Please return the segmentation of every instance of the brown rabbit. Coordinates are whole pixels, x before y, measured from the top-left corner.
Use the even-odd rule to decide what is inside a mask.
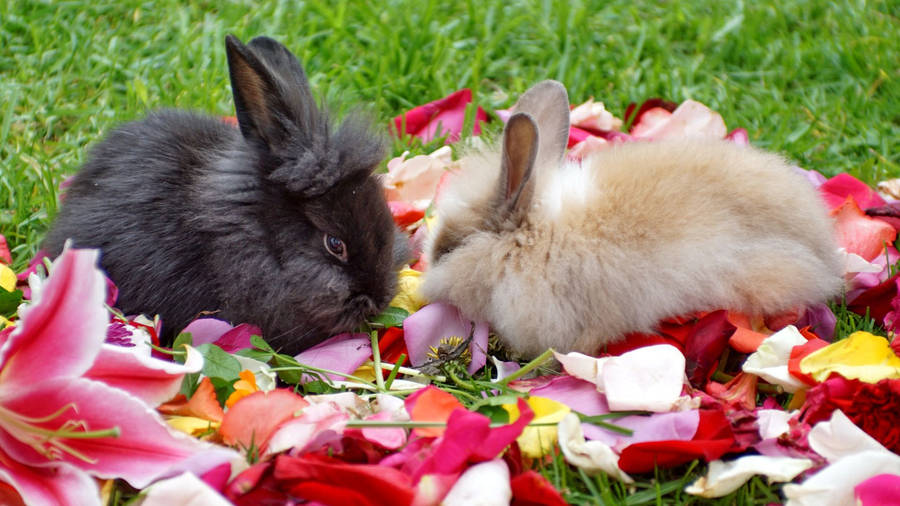
[[[580,163],[563,160],[569,126],[568,97],[562,84],[544,80],[522,95],[504,131],[501,146],[464,157],[461,170],[438,202],[438,221],[425,250],[429,265],[423,289],[428,298],[453,303],[472,318],[487,319],[509,347],[523,357],[533,357],[547,348],[590,353],[632,331],[651,331],[661,319],[704,310],[731,309],[753,314],[771,314],[825,300],[842,290],[842,267],[829,218],[815,190],[778,155],[720,140],[696,139],[617,144]]]

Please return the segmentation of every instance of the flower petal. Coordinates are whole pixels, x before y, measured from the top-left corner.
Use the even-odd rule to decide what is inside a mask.
[[[421,422],[446,422],[454,411],[458,409],[465,409],[455,397],[433,386],[429,385],[409,396],[406,401],[406,408],[412,421]],[[439,437],[445,432],[444,428],[436,427],[434,428],[414,428],[413,432],[422,437]]]
[[[884,379],[893,379],[900,378],[900,358],[894,352],[885,338],[861,331],[852,334],[847,338],[807,355],[800,363],[801,372],[809,375],[818,381],[823,381],[835,371],[846,379],[858,379],[872,384]]]
[[[472,91],[467,88],[455,92],[443,98],[417,107],[394,118],[392,132],[401,136],[405,133],[419,138],[426,143],[440,136],[448,135],[447,142],[454,142],[458,140],[462,131],[465,115],[466,107],[472,100]],[[488,120],[486,112],[479,106],[476,111],[473,134],[477,136],[480,132],[480,123]]]
[[[597,392],[595,384],[569,375],[560,375],[552,378],[548,383],[530,390],[528,394],[555,400],[566,405],[584,415],[592,416],[606,414],[610,411],[604,394]]]
[[[685,358],[678,349],[670,345],[657,345],[638,349],[610,359],[603,367],[601,375],[603,387],[610,409],[616,411],[641,410],[659,412],[671,410],[680,396],[684,382]]]
[[[183,473],[178,476],[157,482],[144,491],[144,499],[140,502],[141,506],[228,506],[232,504],[207,484],[192,473]]]
[[[583,470],[589,474],[605,473],[625,483],[633,483],[633,479],[618,467],[619,456],[607,445],[600,441],[585,441],[582,431],[581,423],[575,414],[571,413],[563,418],[558,425],[559,444],[567,462]]]
[[[362,464],[349,464],[329,457],[309,454],[299,457],[281,455],[276,458],[274,475],[275,479],[290,487],[291,494],[312,501],[320,501],[326,504],[367,504],[373,506],[383,505],[388,506],[410,504],[414,495],[410,478],[402,472],[385,466]],[[356,496],[367,502],[343,502],[343,496],[339,495],[341,490],[355,492]],[[308,484],[319,484],[327,486],[321,488],[304,486]]]
[[[295,356],[297,362],[315,367],[350,374],[354,371],[372,355],[371,342],[368,335],[359,333],[355,334],[345,333],[330,338],[315,346],[306,350]],[[343,377],[333,374],[327,374],[331,380],[343,380]]]
[[[550,454],[556,446],[557,440],[557,430],[555,425],[540,427],[526,427],[516,440],[524,456],[531,458],[539,458]],[[533,410],[535,417],[533,421],[537,423],[551,423],[558,422],[572,410],[569,406],[548,398],[531,395],[526,401],[529,407]],[[510,419],[515,420],[519,416],[518,407],[511,404],[502,405],[510,414]]]
[[[619,451],[632,444],[651,441],[670,441],[675,440],[690,441],[696,433],[699,425],[700,415],[698,410],[688,410],[666,413],[658,413],[647,416],[635,415],[609,420],[609,422],[632,431],[630,436],[610,431],[598,426],[587,423],[582,423],[582,429],[587,439],[600,441],[609,446],[615,451]]]
[[[864,215],[851,194],[845,202],[830,212],[835,220],[835,232],[838,242],[847,252],[856,254],[870,262],[875,258],[883,253],[885,244],[892,244],[896,238],[897,232],[892,226],[884,222]]]
[[[871,478],[885,473],[900,474],[900,457],[889,452],[871,451],[864,451],[838,460],[815,474],[800,484],[787,484],[781,490],[787,499],[786,506],[843,506],[854,503],[854,490],[856,486]]]
[[[50,467],[34,467],[23,465],[5,453],[3,447],[0,447],[0,487],[8,483],[16,492],[0,489],[0,503],[13,505],[20,504],[31,506],[51,506],[68,505],[101,506],[101,501],[96,482],[86,473],[66,464],[61,464]],[[14,502],[13,498],[7,496],[16,493],[20,494],[23,503]]]
[[[298,416],[288,420],[279,426],[269,440],[266,453],[273,454],[292,448],[296,448],[302,453],[319,449],[329,442],[340,440],[349,417],[349,415],[333,403],[322,403],[308,405]]]
[[[199,318],[194,320],[186,327],[180,333],[190,333],[192,337],[192,342],[193,346],[197,346],[208,343],[213,343],[226,333],[234,328],[228,322],[214,318]]]
[[[559,492],[545,477],[533,470],[528,470],[517,475],[510,480],[510,484],[513,496],[513,504],[523,506],[527,505],[560,506],[564,506],[568,504],[562,497]]]
[[[796,346],[806,345],[807,341],[792,324],[766,338],[755,351],[748,357],[741,368],[745,373],[754,374],[771,383],[782,386],[787,392],[793,393],[806,385],[802,382],[796,379],[789,373],[788,364],[792,349]]]
[[[487,506],[508,506],[512,497],[512,490],[510,486],[510,474],[506,463],[501,459],[496,459],[471,466],[463,473],[441,502],[441,506],[468,506],[472,505]]]
[[[230,409],[226,412],[219,430],[225,444],[247,448],[253,446],[261,451],[265,450],[270,438],[282,424],[294,417],[296,412],[308,406],[309,402],[298,395],[287,389],[277,389],[269,392],[257,392],[241,399]]]
[[[808,437],[810,448],[830,462],[834,462],[849,456],[862,452],[879,452],[890,454],[889,450],[854,424],[841,410],[835,410],[829,421],[818,422],[810,431]]]
[[[62,451],[58,461],[69,463],[96,476],[106,478],[122,478],[141,489],[160,476],[178,470],[202,472],[238,457],[233,451],[204,443],[169,427],[155,410],[151,409],[135,397],[99,382],[80,378],[58,378],[43,382],[13,398],[4,398],[4,408],[33,419],[45,418],[66,406],[72,405],[58,416],[40,424],[44,429],[55,430],[67,423],[77,427],[83,426],[91,430],[101,430],[116,427],[119,431],[118,437],[89,438],[59,438],[64,444],[91,460],[86,461]],[[46,457],[0,430],[0,439],[7,452],[21,462],[31,465],[47,465]]]
[[[157,409],[162,413],[170,415],[177,415],[198,418],[207,421],[221,423],[224,417],[224,412],[217,399],[214,387],[211,381],[207,376],[200,381],[199,385],[189,400],[185,400],[183,395],[172,401],[159,406]]]
[[[473,339],[470,347],[472,359],[467,370],[472,373],[483,367],[486,362],[488,327],[486,322],[473,322],[465,318],[457,308],[445,303],[433,303],[425,306],[405,319],[403,323],[404,335],[412,366],[418,367],[429,361],[428,353],[431,346],[438,347],[442,338],[457,337],[466,338],[472,333]]]
[[[755,475],[762,475],[767,477],[769,483],[790,481],[800,474],[813,466],[813,461],[806,459],[783,457],[769,457],[757,455],[749,455],[727,462],[717,460],[710,462],[707,474],[701,477],[685,489],[687,493],[707,498],[713,498],[722,497],[735,491]]]
[[[872,506],[892,504],[900,504],[900,476],[892,474],[879,474],[860,483],[854,489],[854,495],[858,505],[865,506]]]
[[[99,251],[66,249],[54,263],[49,276],[39,290],[35,290],[33,301],[19,310],[19,322],[0,349],[0,389],[14,392],[28,388],[36,382],[56,378],[79,376],[89,369],[97,356],[105,337],[109,316],[104,306],[106,283],[104,276],[96,267]],[[66,353],[60,353],[60,345],[64,341]]]
[[[101,349],[96,361],[83,376],[87,378],[101,381],[113,387],[122,389],[136,396],[151,406],[155,406],[172,398],[179,390],[185,374],[199,372],[203,366],[203,356],[194,348],[186,346],[187,356],[184,364],[159,359],[139,353],[135,347],[126,347],[104,344]]]
[[[819,188],[820,193],[828,206],[832,209],[840,208],[846,201],[848,197],[852,196],[854,201],[864,209],[875,207],[884,206],[886,202],[876,191],[860,180],[846,173],[841,173],[824,182]]]

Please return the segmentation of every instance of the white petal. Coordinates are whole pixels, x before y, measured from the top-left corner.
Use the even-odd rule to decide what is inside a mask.
[[[558,423],[558,441],[567,462],[583,470],[589,474],[595,474],[601,472],[605,473],[625,483],[633,483],[633,479],[618,467],[619,456],[606,444],[600,441],[586,441],[583,435],[580,419],[573,413],[569,413]]]
[[[754,374],[771,383],[782,386],[787,392],[793,393],[806,385],[793,377],[788,370],[788,363],[791,351],[796,346],[804,344],[808,342],[793,325],[790,325],[766,338],[760,345],[758,349],[747,358],[742,368],[745,373]]]
[[[509,470],[507,465],[501,458],[478,464],[471,467],[464,472],[445,497],[441,503],[442,506],[508,506],[512,498]]]
[[[708,498],[723,497],[738,489],[755,475],[765,475],[768,479],[769,483],[790,481],[798,475],[813,466],[813,461],[808,459],[784,457],[769,457],[758,455],[750,455],[728,462],[717,460],[710,463],[707,475],[700,478],[684,490],[688,493]]]
[[[817,423],[809,432],[808,441],[811,449],[831,462],[862,452],[869,451],[879,452],[894,455],[894,454],[858,427],[840,410],[835,410],[830,420]],[[873,416],[879,416],[876,412]]]
[[[192,473],[186,472],[175,477],[157,482],[145,490],[145,497],[139,504],[143,506],[227,506],[232,504],[212,488]]]
[[[783,491],[788,500],[785,506],[842,506],[855,504],[854,495],[854,487],[866,480],[879,474],[900,474],[900,456],[889,452],[868,450],[842,458],[821,470],[801,484],[789,484],[784,486]]]
[[[603,387],[597,389],[606,393],[609,406],[612,411],[642,410],[656,412],[672,411],[678,401],[684,384],[685,358],[678,349],[670,345],[655,345],[640,348],[612,358],[603,365],[601,375]]]

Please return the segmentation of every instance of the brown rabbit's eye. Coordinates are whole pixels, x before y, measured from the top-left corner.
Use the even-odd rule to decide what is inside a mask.
[[[324,244],[327,251],[334,256],[343,262],[347,262],[347,252],[345,244],[341,239],[326,233],[324,236]]]

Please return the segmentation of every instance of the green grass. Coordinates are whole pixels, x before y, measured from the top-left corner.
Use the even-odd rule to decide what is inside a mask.
[[[693,98],[721,113],[730,128],[746,127],[754,144],[785,153],[801,165],[831,175],[845,170],[870,182],[900,175],[900,9],[897,0],[761,2],[702,1],[674,3],[615,0],[572,2],[561,0],[510,2],[499,0],[354,2],[315,0],[304,2],[199,2],[126,0],[114,2],[16,0],[0,4],[0,233],[10,241],[16,269],[24,266],[37,249],[57,208],[57,186],[85,160],[86,149],[116,125],[158,107],[183,107],[227,116],[233,112],[223,49],[224,34],[233,33],[244,39],[266,33],[286,43],[304,62],[314,88],[340,111],[361,106],[383,122],[407,109],[466,86],[473,89],[477,102],[489,110],[509,106],[521,92],[539,79],[554,78],[566,84],[574,103],[594,97],[620,116],[629,102],[657,96],[676,101]],[[633,488],[586,477],[559,463],[547,471],[572,501],[620,504],[697,502],[681,491],[686,478],[677,473],[645,477]],[[721,504],[752,504],[773,501],[773,490],[756,479]],[[849,327],[864,327],[868,323],[851,321]]]

